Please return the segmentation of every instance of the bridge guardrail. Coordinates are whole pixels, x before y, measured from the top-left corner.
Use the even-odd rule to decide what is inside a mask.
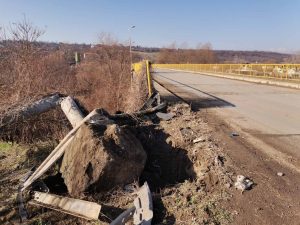
[[[298,82],[300,81],[300,64],[152,64],[152,68],[172,69],[177,70],[182,70],[187,71],[208,73],[228,75],[243,76],[274,79],[295,81]]]

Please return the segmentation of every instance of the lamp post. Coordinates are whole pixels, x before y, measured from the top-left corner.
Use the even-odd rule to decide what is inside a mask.
[[[130,30],[130,65],[132,65],[132,31],[135,27],[135,25],[134,25],[132,26],[131,26],[129,30]]]
[[[132,67],[132,31],[135,27],[135,25],[134,25],[129,28],[130,34],[130,44],[129,48],[130,52],[130,67],[131,81],[131,89],[132,87],[133,74]]]

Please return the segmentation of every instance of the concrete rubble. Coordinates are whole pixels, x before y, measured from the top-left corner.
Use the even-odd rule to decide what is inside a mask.
[[[237,175],[236,181],[234,185],[236,189],[241,190],[242,192],[246,190],[250,190],[252,187],[254,183],[253,181],[248,178],[244,177],[246,176],[241,175]]]

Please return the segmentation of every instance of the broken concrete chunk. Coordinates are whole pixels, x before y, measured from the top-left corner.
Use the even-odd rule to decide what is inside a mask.
[[[158,117],[163,120],[167,121],[171,119],[175,116],[173,113],[166,113],[158,112],[156,113],[157,117]]]
[[[153,207],[152,196],[148,185],[147,182],[140,188],[140,189],[137,194],[138,194],[138,196],[134,201],[134,203],[136,210],[134,214],[134,224],[140,224],[147,225],[151,225],[151,221],[153,217]]]
[[[48,208],[75,216],[90,220],[96,220],[98,219],[101,208],[99,204],[78,199],[69,198],[47,193],[39,192],[34,192],[34,199],[28,203],[41,206]]]
[[[84,125],[79,129],[74,137],[73,141],[69,144],[68,149],[65,153],[60,170],[64,179],[66,185],[71,196],[79,196],[83,193],[91,190],[102,191],[107,190],[118,185],[124,185],[132,182],[138,179],[144,167],[146,160],[146,154],[140,142],[130,131],[115,124],[111,124],[109,125],[94,125],[92,126]]]
[[[252,181],[249,179],[242,175],[238,175],[237,178],[237,180],[234,185],[236,189],[238,189],[242,191],[243,191],[251,189],[252,185],[254,184],[253,181]]]

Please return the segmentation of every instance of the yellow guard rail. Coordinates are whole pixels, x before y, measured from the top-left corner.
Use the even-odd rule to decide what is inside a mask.
[[[230,75],[255,77],[264,78],[278,79],[283,80],[300,81],[300,64],[152,64],[152,68],[168,69],[188,71],[195,72],[201,72],[206,73]]]

